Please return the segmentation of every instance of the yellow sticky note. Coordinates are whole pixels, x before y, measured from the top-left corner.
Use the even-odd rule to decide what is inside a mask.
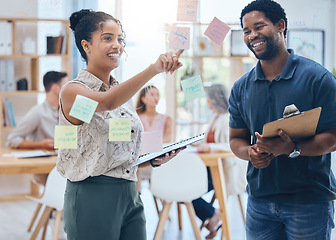
[[[131,119],[126,119],[128,118],[122,119],[111,119],[113,118],[109,119],[109,141],[130,141],[131,139]]]
[[[59,125],[55,126],[54,144],[54,148],[56,149],[60,148],[65,149],[77,149],[77,131],[78,127],[76,126],[62,126]]]

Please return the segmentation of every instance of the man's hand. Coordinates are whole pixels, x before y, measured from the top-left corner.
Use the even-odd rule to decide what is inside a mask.
[[[270,138],[265,138],[257,132],[255,134],[257,138],[256,147],[256,149],[260,152],[264,152],[276,156],[284,154],[288,155],[294,148],[294,144],[289,136],[282,130],[278,130],[278,137]]]
[[[250,161],[254,167],[259,169],[268,167],[271,161],[274,157],[274,155],[273,154],[269,154],[265,152],[262,152],[257,149],[257,145],[256,144],[249,147],[248,152],[250,160]]]
[[[54,140],[52,139],[45,139],[39,142],[39,144],[40,148],[45,149],[55,150],[54,149]]]

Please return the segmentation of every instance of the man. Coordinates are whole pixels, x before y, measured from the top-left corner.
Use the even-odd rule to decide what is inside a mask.
[[[23,149],[54,149],[54,128],[58,123],[59,94],[62,87],[68,79],[67,74],[63,72],[49,71],[43,76],[43,82],[46,93],[46,98],[44,102],[31,108],[25,116],[21,120],[14,130],[9,135],[6,143],[7,147]],[[33,176],[36,182],[44,185],[47,178],[47,174],[38,174]]]
[[[331,152],[335,150],[336,140],[336,80],[334,76],[319,64],[313,61],[294,54],[293,50],[286,50],[285,41],[287,26],[287,19],[283,8],[276,2],[269,0],[256,0],[247,5],[241,12],[241,25],[243,29],[245,43],[259,60],[255,68],[238,80],[232,88],[229,101],[230,123],[230,147],[236,156],[249,162],[247,173],[247,191],[249,195],[246,215],[246,233],[247,239],[300,239],[309,240],[330,239],[331,230],[334,226],[333,219],[333,201],[336,197],[336,191],[335,178],[330,168],[331,162]],[[277,138],[265,138],[261,135],[264,124],[282,118],[284,108],[294,103],[300,111],[307,111],[316,107],[322,107],[321,113],[315,136],[294,142],[290,138],[285,132],[279,129]]]

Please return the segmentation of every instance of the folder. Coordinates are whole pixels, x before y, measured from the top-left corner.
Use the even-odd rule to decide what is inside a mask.
[[[205,133],[202,133],[197,135],[186,139],[169,145],[164,147],[162,151],[158,152],[150,153],[141,155],[133,165],[134,166],[138,165],[147,161],[149,161],[153,159],[158,158],[165,156],[165,153],[172,152],[170,151],[181,149],[179,148],[183,148],[193,143],[201,140],[204,139],[205,135]]]
[[[263,137],[274,137],[278,136],[278,130],[281,129],[285,132],[290,136],[292,140],[296,140],[312,136],[316,135],[315,134],[321,111],[321,107],[318,107],[311,110],[300,113],[290,117],[285,117],[278,120],[267,123],[263,126]]]

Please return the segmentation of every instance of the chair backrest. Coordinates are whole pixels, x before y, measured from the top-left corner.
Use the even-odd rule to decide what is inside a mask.
[[[44,193],[41,199],[39,199],[39,202],[46,205],[57,209],[58,210],[62,210],[63,208],[64,199],[64,195],[66,184],[66,178],[62,177],[58,172],[55,166],[49,174],[47,180]]]
[[[152,170],[151,181],[151,190],[154,196],[167,201],[189,202],[201,196],[208,191],[208,181],[206,167],[204,163],[196,153],[184,152],[182,151],[167,163],[159,167]]]

